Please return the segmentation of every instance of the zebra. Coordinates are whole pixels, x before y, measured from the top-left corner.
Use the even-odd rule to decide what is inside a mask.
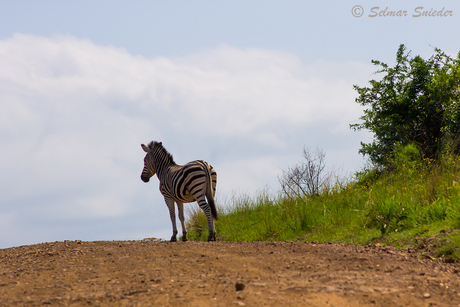
[[[201,160],[192,161],[182,166],[175,163],[171,154],[163,147],[162,142],[151,141],[147,146],[141,144],[142,149],[147,153],[144,159],[144,167],[141,176],[141,180],[145,182],[149,182],[150,178],[156,174],[160,182],[159,188],[169,209],[173,230],[173,234],[169,242],[176,242],[176,236],[178,232],[176,227],[175,208],[174,203],[176,203],[179,211],[179,219],[181,223],[183,233],[182,237],[182,241],[187,241],[186,234],[187,234],[184,222],[184,216],[183,203],[188,203],[196,201],[204,212],[207,218],[209,232],[208,241],[216,241],[216,234],[214,224],[214,219],[217,220],[217,212],[214,201],[214,197],[217,183],[217,174],[214,168],[206,162]]]

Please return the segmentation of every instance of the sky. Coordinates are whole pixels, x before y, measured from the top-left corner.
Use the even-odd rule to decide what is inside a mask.
[[[138,240],[152,237],[168,239],[172,232],[170,218],[156,179],[144,184],[140,179],[145,154],[139,145],[154,140],[162,142],[178,164],[200,159],[208,161],[218,172],[217,203],[225,207],[235,195],[255,196],[263,190],[276,195],[279,190],[278,177],[287,169],[301,162],[303,146],[324,149],[327,167],[338,170],[339,176],[349,176],[363,167],[367,161],[358,152],[361,142],[370,142],[373,135],[366,131],[354,132],[348,126],[359,121],[364,109],[355,102],[357,94],[352,85],[367,86],[369,80],[377,78],[371,59],[393,64],[398,46],[404,43],[413,54],[429,58],[436,47],[453,56],[459,53],[460,1],[391,1],[387,0],[293,1],[10,1],[0,1],[0,248],[64,240]]]

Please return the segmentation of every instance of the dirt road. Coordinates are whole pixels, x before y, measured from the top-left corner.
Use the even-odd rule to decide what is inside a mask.
[[[330,244],[318,244],[279,242],[260,242],[240,243],[218,242],[181,242],[145,241],[107,241],[91,242],[71,241],[48,243],[4,249],[0,250],[0,306],[87,306],[300,306],[460,306],[460,266],[418,259],[387,247],[361,247]]]

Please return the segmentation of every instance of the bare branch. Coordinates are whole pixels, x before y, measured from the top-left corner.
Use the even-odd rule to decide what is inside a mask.
[[[288,169],[287,171],[283,171],[283,175],[278,178],[282,190],[286,196],[291,198],[296,197],[308,197],[318,195],[330,187],[330,184],[333,176],[333,172],[326,173],[325,157],[326,155],[322,149],[317,148],[313,153],[309,147],[304,147],[302,157],[303,155],[303,160],[300,164]]]

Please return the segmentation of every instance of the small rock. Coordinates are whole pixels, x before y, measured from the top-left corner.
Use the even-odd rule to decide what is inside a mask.
[[[428,298],[431,297],[430,293],[424,293],[423,296],[424,298]]]
[[[235,285],[236,291],[240,291],[244,290],[245,286],[243,283],[237,282]]]

